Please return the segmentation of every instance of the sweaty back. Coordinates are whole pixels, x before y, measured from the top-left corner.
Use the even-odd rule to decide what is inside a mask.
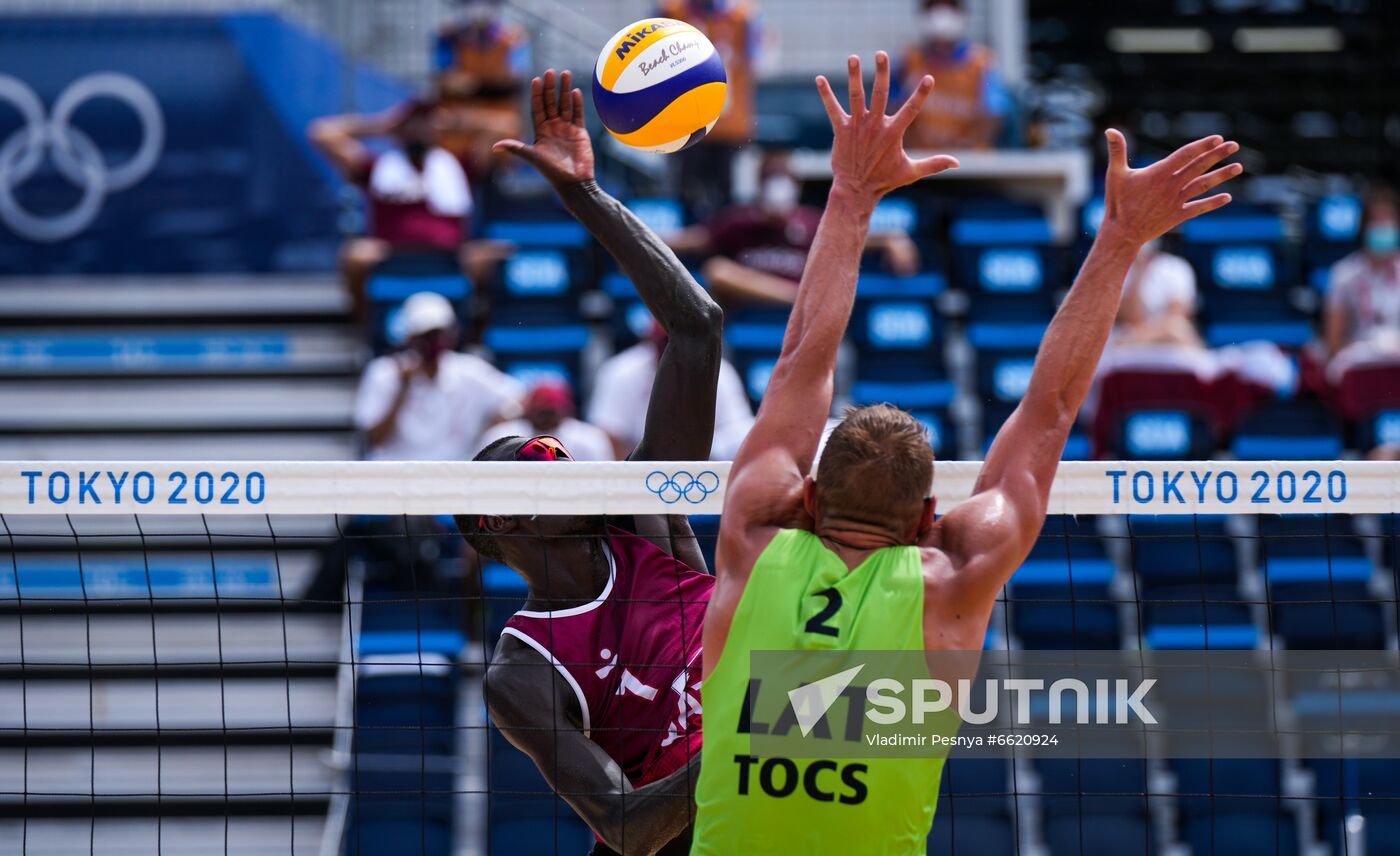
[[[702,689],[706,736],[696,797],[698,810],[692,854],[862,853],[899,854],[924,853],[933,818],[942,765],[941,760],[896,758],[772,759],[751,756],[749,734],[741,731],[746,695],[750,688],[750,652],[769,650],[923,650],[924,585],[919,547],[894,547],[878,550],[852,571],[811,532],[782,529],[758,557],[735,613],[722,655]],[[784,770],[764,770],[775,763]]]

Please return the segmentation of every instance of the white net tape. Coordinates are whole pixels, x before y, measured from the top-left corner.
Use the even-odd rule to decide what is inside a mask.
[[[0,462],[0,514],[345,514],[420,515],[478,513],[507,514],[577,514],[584,499],[591,514],[720,514],[730,466],[729,462],[622,462],[604,463],[464,462],[200,462]],[[1347,461],[1230,462],[1116,462],[1064,462],[1059,469],[1049,502],[1049,514],[1247,514],[1400,513],[1400,463]],[[980,462],[938,462],[933,489],[943,512],[970,496]]]

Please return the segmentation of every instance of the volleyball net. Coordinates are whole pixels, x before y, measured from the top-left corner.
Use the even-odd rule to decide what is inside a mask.
[[[527,757],[490,722],[482,682],[505,625],[526,603],[527,585],[517,572],[472,550],[458,528],[489,517],[601,516],[634,529],[638,516],[684,516],[690,524],[650,535],[676,556],[699,554],[712,569],[728,463],[572,463],[0,462],[0,707],[0,853],[347,854],[588,853],[596,837]],[[929,853],[1287,853],[1400,853],[1400,726],[1396,577],[1400,569],[1400,464],[1349,462],[1068,462],[1060,467],[1042,537],[997,601],[978,662],[1004,685],[969,702],[980,716],[999,692],[1003,702],[992,717],[963,716],[957,734],[985,742],[948,747]],[[943,513],[970,495],[978,462],[939,462],[933,490]],[[518,664],[550,680],[583,665],[616,682],[627,668],[600,651],[597,662]],[[596,528],[547,535],[544,555],[551,574],[575,573],[560,556]],[[1126,703],[1145,679],[1152,725]],[[1119,672],[1135,681],[1123,696],[1095,680]],[[780,768],[761,774],[774,789],[798,785]],[[763,665],[755,652],[752,668],[800,674],[788,660]],[[649,667],[684,670],[686,663],[632,663],[634,676]],[[1086,691],[1049,692],[1056,680],[1078,681]],[[1024,739],[1032,735],[1062,737],[1057,748]],[[566,714],[551,728],[590,727]],[[1023,697],[1003,684],[1033,677]],[[535,593],[530,614],[555,608]],[[657,703],[676,706],[666,686]]]

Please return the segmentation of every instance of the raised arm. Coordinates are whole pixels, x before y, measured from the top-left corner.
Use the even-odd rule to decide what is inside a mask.
[[[668,344],[660,358],[642,439],[630,457],[640,460],[702,460],[709,457],[713,434],[715,397],[722,347],[722,312],[660,237],[595,182],[593,150],[584,123],[582,91],[573,88],[570,70],[557,76],[552,68],[530,84],[535,141],[531,146],[517,140],[501,140],[493,148],[516,155],[535,166],[554,186],[568,210],[603,245],[634,284],[646,305],[668,334]]]
[[[1124,137],[1116,130],[1107,131],[1109,155],[1104,220],[1083,267],[1044,336],[1025,395],[992,444],[975,485],[972,499],[948,514],[933,534],[980,599],[993,598],[1027,553],[1043,524],[1049,492],[1066,440],[1088,392],[1119,307],[1125,276],[1143,245],[1185,221],[1227,205],[1232,197],[1224,193],[1197,199],[1243,171],[1238,163],[1211,170],[1239,147],[1215,135],[1189,144],[1148,168],[1129,168]]]
[[[530,757],[548,783],[611,849],[622,854],[651,854],[682,833],[693,820],[693,790],[700,771],[698,752],[688,765],[661,779],[635,789],[619,766],[568,717],[568,701],[572,694],[543,659],[522,647],[505,652],[489,669],[484,693],[492,721],[512,744]]]
[[[802,482],[810,469],[831,408],[836,354],[851,315],[862,249],[866,243],[871,214],[879,199],[894,189],[957,166],[956,160],[945,155],[914,161],[904,151],[902,138],[935,84],[928,75],[894,116],[886,115],[890,86],[889,57],[882,51],[877,54],[875,82],[867,109],[859,57],[848,58],[849,115],[841,108],[824,76],[815,82],[833,126],[832,187],[801,280],[780,353],[754,426],[736,456],[729,480],[722,533],[720,571],[745,575],[765,541],[764,531],[793,523],[799,510]]]
[[[367,169],[372,157],[370,150],[362,141],[367,138],[390,135],[400,124],[411,109],[408,105],[401,105],[380,114],[349,114],[324,117],[313,121],[308,130],[308,138],[326,157],[341,175],[352,181],[362,180],[362,173]]]

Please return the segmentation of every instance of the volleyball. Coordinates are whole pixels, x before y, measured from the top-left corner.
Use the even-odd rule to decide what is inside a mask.
[[[667,18],[647,18],[619,30],[605,45],[596,64],[593,92],[594,107],[608,131],[622,143],[644,151],[664,153],[677,152],[695,144],[707,134],[723,112],[727,93],[727,79],[724,63],[712,43],[702,32],[685,22]]]

